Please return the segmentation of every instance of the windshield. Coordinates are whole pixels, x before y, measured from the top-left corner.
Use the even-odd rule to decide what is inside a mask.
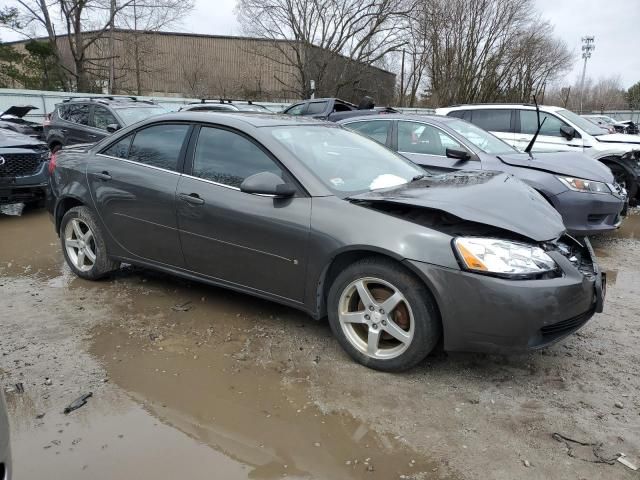
[[[581,130],[591,135],[596,136],[610,133],[605,129],[601,128],[595,124],[584,118],[568,110],[562,109],[555,112],[562,117],[572,123]]]
[[[516,153],[518,153],[518,151],[503,141],[484,130],[468,122],[461,120],[451,120],[445,124],[455,131],[467,140],[486,153],[494,155]]]
[[[417,176],[426,175],[425,171],[376,142],[362,135],[337,127],[319,125],[315,126],[285,126],[272,128],[271,132],[274,138],[288,150],[323,182],[336,195],[343,197],[372,190],[400,185],[407,183]]]
[[[124,126],[128,126],[151,117],[153,116],[162,114],[167,112],[162,107],[158,106],[150,106],[146,107],[121,107],[115,109],[123,122]]]

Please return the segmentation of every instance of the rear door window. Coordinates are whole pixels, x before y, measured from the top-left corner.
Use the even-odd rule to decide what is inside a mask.
[[[207,180],[231,187],[238,188],[247,177],[260,172],[271,172],[281,177],[283,173],[280,167],[260,148],[254,143],[242,135],[228,130],[209,127],[202,127],[199,134],[195,150],[192,175]]]
[[[76,105],[74,104],[69,104],[64,107],[64,115],[63,119],[77,124],[84,125],[89,125],[89,105],[85,104]]]
[[[540,122],[544,122],[540,131],[539,135],[561,137],[560,128],[568,125],[557,117],[551,114],[543,112],[540,112]],[[533,135],[537,130],[538,125],[537,120],[537,113],[533,110],[520,110],[520,133]]]
[[[187,133],[189,129],[189,125],[162,124],[156,125],[137,131],[129,150],[128,156],[129,160],[135,161],[143,164],[168,170],[177,171],[179,158]]]
[[[441,130],[431,125],[415,122],[400,121],[398,124],[398,151],[406,153],[411,153],[442,156],[446,156],[446,149],[449,148],[466,151],[466,149],[450,136]]]
[[[118,158],[127,159],[131,142],[133,135],[128,135],[123,138],[117,142],[113,144],[106,149],[101,152],[102,154]]]
[[[512,110],[508,109],[480,109],[478,110],[473,110],[471,116],[472,123],[489,132],[504,132],[508,133],[512,132],[511,121]]]
[[[307,105],[303,103],[301,104],[295,105],[287,110],[285,113],[291,115],[297,116],[303,114],[306,106]]]
[[[388,135],[392,122],[388,120],[376,120],[372,121],[365,121],[349,123],[346,127],[365,135],[384,145],[387,143]]]
[[[327,103],[328,102],[325,101],[321,102],[315,102],[309,103],[308,107],[304,115],[316,115],[324,113],[327,107]]]

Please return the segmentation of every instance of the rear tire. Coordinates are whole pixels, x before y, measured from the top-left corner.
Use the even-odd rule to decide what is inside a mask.
[[[356,361],[370,368],[388,372],[399,372],[413,367],[425,359],[437,344],[441,334],[440,318],[432,296],[424,284],[412,274],[393,260],[377,257],[369,257],[355,262],[340,273],[331,286],[328,297],[328,318],[333,333],[346,352]]]
[[[73,272],[79,277],[90,280],[96,280],[105,276],[119,267],[120,263],[109,259],[102,232],[94,215],[90,209],[84,206],[78,206],[67,211],[62,219],[60,229],[60,240],[65,260]]]

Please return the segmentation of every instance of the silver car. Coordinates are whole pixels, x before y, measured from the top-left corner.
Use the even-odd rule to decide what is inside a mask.
[[[9,440],[9,425],[6,405],[2,391],[0,391],[0,480],[9,480],[11,477],[11,458]]]

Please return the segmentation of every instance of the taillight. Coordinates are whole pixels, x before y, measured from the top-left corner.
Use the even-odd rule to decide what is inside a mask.
[[[56,163],[57,159],[57,152],[53,152],[50,157],[49,160],[48,170],[50,175],[52,175],[57,165]]]

